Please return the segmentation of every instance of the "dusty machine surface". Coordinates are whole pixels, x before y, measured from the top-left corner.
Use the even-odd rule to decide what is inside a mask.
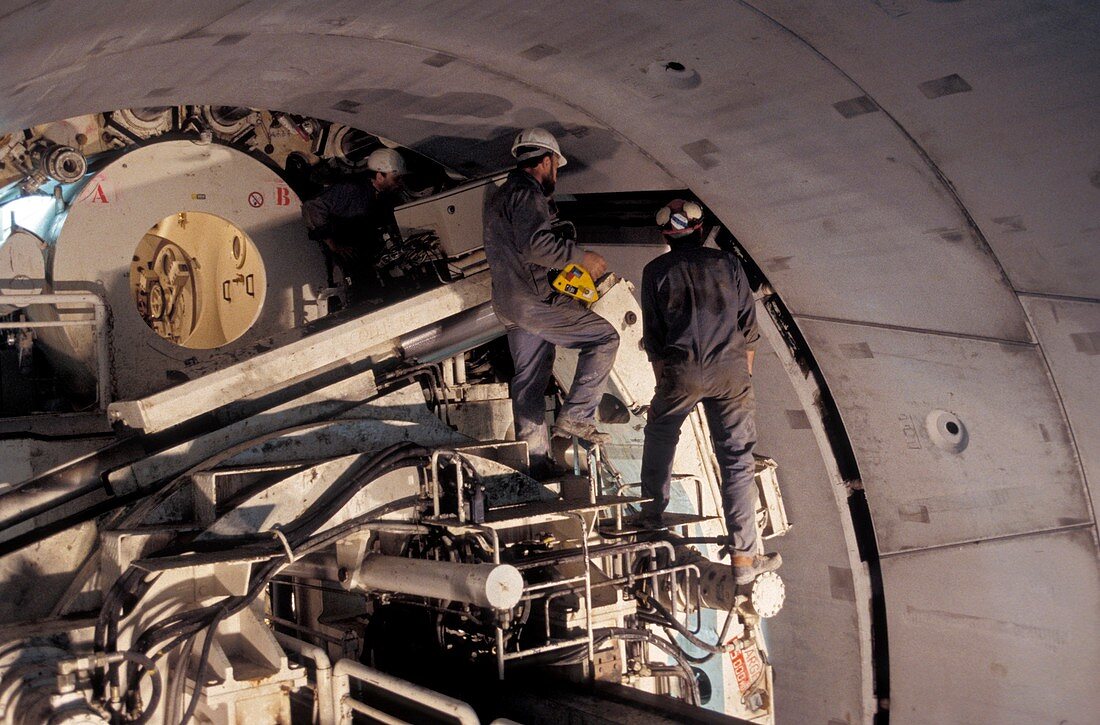
[[[775,572],[737,588],[719,546],[724,536],[716,466],[704,417],[695,412],[681,437],[667,531],[635,527],[644,411],[655,382],[640,345],[641,317],[629,280],[605,279],[593,309],[616,325],[623,342],[599,416],[613,441],[595,448],[562,439],[554,452],[571,473],[546,482],[529,477],[527,447],[513,438],[504,330],[491,311],[489,275],[481,251],[481,203],[500,177],[467,180],[424,159],[414,159],[410,199],[397,209],[394,242],[378,263],[380,300],[337,311],[344,292],[300,222],[300,196],[316,191],[317,172],[352,173],[382,140],[348,127],[266,110],[192,106],[119,111],[31,129],[2,147],[5,221],[0,253],[0,556],[0,723],[219,723],[700,721],[774,722],[778,698],[762,625],[784,606],[784,584]],[[789,530],[773,459],[757,459],[761,540]],[[563,351],[546,408],[551,417],[576,363]]]

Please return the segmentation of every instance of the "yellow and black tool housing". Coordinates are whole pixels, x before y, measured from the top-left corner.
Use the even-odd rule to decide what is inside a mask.
[[[596,283],[590,273],[583,266],[570,262],[556,277],[552,283],[553,288],[561,293],[574,298],[586,304],[590,305],[599,299]]]

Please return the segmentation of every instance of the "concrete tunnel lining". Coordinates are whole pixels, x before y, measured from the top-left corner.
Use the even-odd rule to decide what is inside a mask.
[[[1019,579],[1088,603],[1097,591],[1095,513],[1085,477],[1096,470],[1095,438],[1073,434],[1094,429],[1097,405],[1087,406],[1091,358],[1046,346],[1054,325],[1024,311],[1055,293],[1082,311],[1075,335],[1100,329],[1100,308],[1086,279],[1097,256],[1082,253],[1088,236],[1038,255],[1042,265],[1026,266],[1036,233],[1019,247],[1004,220],[1020,215],[1031,229],[1060,230],[1052,218],[1095,219],[1095,211],[1070,213],[1029,190],[1024,214],[994,214],[1002,193],[983,179],[983,170],[1000,167],[1010,188],[1021,188],[1033,165],[990,160],[1013,146],[991,134],[967,157],[966,142],[979,135],[965,119],[1010,101],[1016,88],[1053,77],[1060,64],[1032,65],[1031,76],[982,96],[999,78],[957,35],[958,23],[984,21],[982,36],[1043,37],[1019,5],[1001,16],[945,5],[955,24],[925,7],[895,18],[872,7],[846,20],[829,2],[765,8],[790,27],[802,26],[818,51],[842,64],[848,79],[785,29],[742,3],[685,13],[660,6],[610,10],[604,19],[564,2],[534,13],[501,14],[495,3],[457,5],[415,14],[400,3],[380,4],[364,16],[350,3],[244,5],[225,13],[215,2],[183,7],[162,3],[124,14],[97,7],[34,3],[5,17],[6,108],[0,126],[8,131],[85,112],[171,102],[235,103],[301,112],[365,127],[427,153],[460,150],[448,163],[470,173],[502,167],[510,130],[530,123],[559,124],[576,164],[562,179],[562,192],[691,187],[738,236],[806,331],[853,441],[877,528],[901,533],[885,543],[893,567],[930,574],[955,550],[970,569],[942,571],[944,592],[952,593],[994,561],[1004,569],[988,586],[1012,603],[1000,621],[1027,622],[1031,605],[1012,583]],[[1072,684],[1073,660],[1098,670],[1096,607],[1054,621],[1030,674],[1011,669],[979,704],[951,686],[1011,655],[1014,629],[991,627],[988,652],[949,658],[936,693],[912,685],[894,694],[890,710],[899,721],[933,721],[944,713],[980,719],[993,708],[1004,722],[1036,714],[1025,698],[1072,720],[1098,708],[1096,693]],[[944,626],[937,618],[916,614],[926,593],[888,581],[885,593],[890,621],[892,683],[917,678]],[[977,497],[954,465],[904,419],[958,406],[973,435],[967,480],[1017,482]],[[904,49],[924,27],[944,32],[915,65],[927,78],[958,72],[976,90],[931,98],[899,91],[918,76],[880,44],[853,45],[850,34],[875,31]],[[829,672],[791,662],[792,671],[813,681],[784,718],[845,721],[870,717],[856,681],[838,687],[847,694],[814,701],[837,684]],[[800,576],[810,600],[846,601],[847,586],[835,559]],[[1097,125],[1076,103],[1063,126],[1042,115],[1046,138],[1063,131],[1056,156],[1065,159]],[[698,72],[702,84],[686,92],[661,85],[643,71],[657,58],[677,58]],[[831,628],[808,603],[797,622],[821,647],[814,662],[853,642],[833,642]],[[864,88],[910,132],[910,140],[874,111],[846,118],[833,105],[863,95]],[[920,158],[912,139],[937,161],[990,243],[974,240],[952,194]],[[1054,543],[1016,568],[1001,560],[1002,541],[1047,541]],[[803,409],[782,377],[771,378],[766,363],[759,382],[785,410]],[[772,452],[806,446],[790,417]],[[1014,417],[985,400],[1034,400]],[[1081,29],[1046,28],[1054,52]],[[965,610],[972,596],[941,602],[944,611]],[[996,131],[1016,140],[1019,124],[1008,118]],[[1078,77],[1096,79],[1097,64],[1087,56]],[[1030,453],[1005,470],[1019,439]],[[1082,26],[1095,26],[1097,12],[1081,9]],[[783,422],[784,413],[762,408],[761,418]],[[922,516],[945,528],[929,538]],[[828,486],[815,463],[805,477]],[[835,540],[839,520],[818,523]],[[1048,499],[1047,481],[1057,481],[1059,495]],[[65,43],[67,27],[86,43]],[[1020,356],[1028,357],[1027,374],[1017,374]],[[809,525],[818,509],[794,518]],[[1058,181],[1080,199],[1078,185]]]

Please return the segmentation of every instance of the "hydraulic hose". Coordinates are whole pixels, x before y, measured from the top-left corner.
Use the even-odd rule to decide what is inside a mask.
[[[719,642],[712,645],[700,639],[675,618],[669,610],[656,599],[643,592],[639,591],[635,595],[641,603],[653,607],[664,621],[661,623],[669,625],[694,646],[707,652],[717,654],[725,652],[727,648],[723,645],[733,614],[732,610],[728,612],[722,632],[719,637]]]
[[[167,643],[156,656],[162,656],[196,637],[203,629],[207,631],[199,661],[199,678],[181,723],[189,721],[195,712],[217,625],[223,620],[237,613],[258,596],[272,579],[289,561],[280,547],[273,547],[271,560],[259,567],[246,593],[241,596],[227,597],[217,604],[173,614],[145,630],[135,643],[135,647],[145,658],[163,643]],[[414,463],[423,463],[429,451],[410,443],[404,442],[390,446],[369,461],[346,482],[335,484],[304,513],[283,530],[298,555],[333,540],[327,532],[319,537],[317,542],[312,541],[313,533],[364,487],[389,472]],[[113,588],[106,598],[112,608],[105,613],[108,625],[115,618],[125,586],[132,586],[128,574],[119,580],[127,579],[119,588]],[[136,672],[131,668],[131,683]]]

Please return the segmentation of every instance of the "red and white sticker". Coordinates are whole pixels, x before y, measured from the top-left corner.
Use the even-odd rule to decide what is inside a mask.
[[[757,649],[734,651],[730,653],[732,663],[737,684],[741,693],[745,694],[761,675],[764,669],[764,663]]]
[[[256,208],[262,207],[264,203],[264,196],[258,191],[253,191],[248,196],[248,202],[251,207]]]

